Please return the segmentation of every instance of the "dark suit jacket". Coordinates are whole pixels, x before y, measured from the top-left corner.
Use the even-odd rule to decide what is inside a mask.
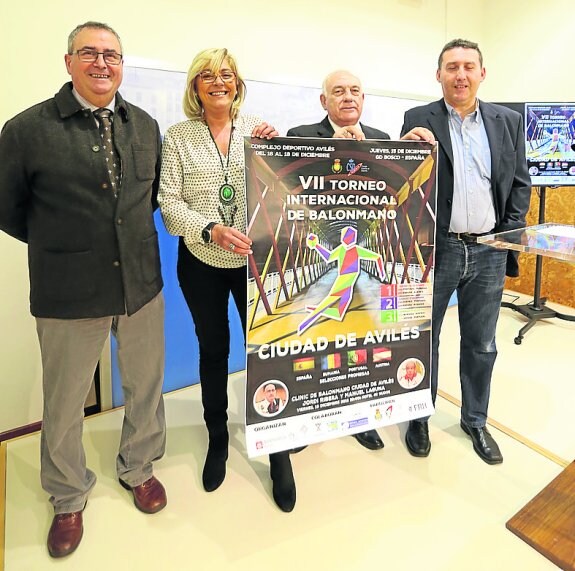
[[[0,229],[28,244],[31,313],[38,317],[65,318],[90,318],[134,313],[159,293],[162,287],[158,242],[153,213],[159,178],[161,143],[158,125],[148,114],[117,96],[114,117],[114,139],[122,164],[122,184],[117,200],[110,189],[98,127],[90,111],[82,109],[72,92],[72,86],[69,82],[52,98],[28,109],[6,123],[0,136]]]
[[[334,131],[329,121],[327,115],[320,123],[308,125],[302,125],[292,128],[287,132],[287,136],[325,138],[329,138],[333,137]],[[361,128],[367,139],[390,139],[389,135],[382,131],[367,126],[360,123]]]
[[[523,120],[520,114],[505,107],[480,101],[480,110],[484,121],[491,152],[491,185],[496,218],[494,233],[524,227],[526,213],[529,207],[531,184],[526,164]],[[440,257],[446,240],[451,218],[454,179],[453,162],[453,155],[448,122],[448,111],[443,99],[409,110],[405,113],[401,136],[415,127],[426,127],[432,131],[439,144],[438,151],[438,178],[437,201],[436,243],[436,259]],[[509,251],[507,261],[507,275],[514,277],[518,275],[517,253]]]

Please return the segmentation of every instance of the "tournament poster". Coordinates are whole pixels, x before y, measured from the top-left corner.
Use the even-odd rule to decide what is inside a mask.
[[[433,414],[430,384],[431,316],[435,232],[436,148],[424,142],[329,139],[279,138],[268,140],[245,138],[246,189],[248,208],[248,235],[253,241],[253,254],[248,257],[248,288],[246,394],[246,440],[249,457],[277,452]]]
[[[575,103],[525,103],[525,131],[527,164],[533,185],[544,186],[558,186],[575,185]]]

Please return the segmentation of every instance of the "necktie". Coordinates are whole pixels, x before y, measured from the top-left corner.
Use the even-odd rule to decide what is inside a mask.
[[[106,163],[114,195],[117,195],[120,188],[121,172],[121,166],[120,159],[115,149],[113,139],[113,134],[111,116],[112,112],[108,109],[100,108],[94,111],[94,114],[98,120],[99,130],[102,140]]]

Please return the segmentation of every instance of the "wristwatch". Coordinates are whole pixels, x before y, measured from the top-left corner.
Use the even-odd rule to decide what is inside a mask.
[[[202,240],[207,244],[212,242],[211,232],[213,227],[216,225],[216,222],[211,222],[202,230],[201,234]]]

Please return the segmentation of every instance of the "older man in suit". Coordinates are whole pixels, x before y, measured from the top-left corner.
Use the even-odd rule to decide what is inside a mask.
[[[290,129],[286,136],[332,138],[351,138],[359,140],[370,139],[390,139],[386,132],[361,124],[359,120],[363,109],[364,95],[360,79],[347,71],[339,70],[331,73],[324,79],[320,100],[322,107],[327,111],[327,115],[319,124],[303,125]],[[377,450],[385,447],[376,430],[370,430],[353,435],[358,442],[368,449]]]
[[[361,80],[346,70],[339,70],[331,73],[324,79],[320,96],[321,105],[327,113],[326,117],[319,123],[294,127],[287,132],[287,136],[331,138],[353,138],[358,140],[371,139],[390,139],[389,135],[385,132],[365,125],[359,122],[363,108],[364,96]]]
[[[530,178],[527,171],[522,116],[515,111],[477,99],[477,91],[486,74],[478,44],[457,38],[445,45],[440,54],[436,76],[444,91],[442,100],[406,111],[402,133],[406,133],[414,127],[425,127],[433,132],[439,144],[438,157],[438,189],[432,337],[432,394],[435,402],[438,383],[438,353],[440,329],[452,293],[457,290],[460,331],[460,378],[462,394],[461,427],[471,438],[475,452],[488,464],[502,463],[503,458],[498,446],[486,427],[491,378],[496,356],[495,334],[505,276],[518,276],[518,268],[516,254],[477,243],[477,237],[488,233],[506,231],[524,226],[530,198]],[[431,450],[427,418],[410,421],[406,436],[406,446],[413,456],[426,457]]]
[[[288,130],[287,136],[303,137],[336,138],[346,138],[358,140],[373,139],[390,139],[389,135],[385,132],[360,123],[361,116],[365,97],[360,79],[348,71],[344,70],[337,70],[327,75],[323,82],[320,98],[321,105],[327,113],[326,117],[319,123],[295,127]],[[377,450],[385,447],[383,442],[375,429],[353,435],[359,443],[370,450]],[[405,134],[404,139],[433,141],[433,137],[428,129],[417,127],[412,131]]]

